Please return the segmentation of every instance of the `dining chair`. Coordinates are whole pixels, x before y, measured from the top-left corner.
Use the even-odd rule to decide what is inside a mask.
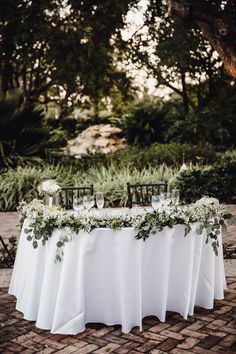
[[[60,194],[60,204],[63,208],[67,209],[71,209],[73,208],[73,204],[74,198],[78,198],[82,197],[86,195],[93,195],[93,193],[94,189],[92,184],[88,186],[76,187],[62,187]]]
[[[153,184],[154,183],[140,184],[133,184],[127,183],[127,205],[130,209],[134,205],[138,205],[142,206],[151,204],[151,199],[152,195],[159,194],[162,192],[167,192],[168,188],[168,183],[166,180],[165,182],[161,182]]]
[[[7,254],[8,256],[8,263],[10,267],[13,267],[14,263],[14,259],[10,251],[7,246],[7,245],[4,241],[1,235],[0,236],[0,241],[3,247],[3,248]]]

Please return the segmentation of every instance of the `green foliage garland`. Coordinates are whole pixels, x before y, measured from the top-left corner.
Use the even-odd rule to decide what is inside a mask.
[[[108,211],[101,214],[83,212],[79,215],[59,209],[55,209],[51,210],[44,206],[41,201],[34,199],[30,204],[22,203],[19,209],[21,218],[26,236],[28,241],[32,242],[33,247],[37,248],[41,240],[43,247],[51,236],[54,229],[56,228],[62,231],[60,239],[57,243],[57,251],[56,260],[61,261],[63,256],[63,249],[66,243],[70,241],[82,231],[89,233],[96,228],[109,228],[113,230],[119,230],[124,227],[134,227],[136,231],[136,239],[140,239],[144,240],[160,231],[165,227],[173,228],[174,225],[184,225],[185,229],[185,237],[191,230],[192,224],[199,223],[197,234],[201,234],[205,229],[207,233],[206,244],[211,238],[214,252],[217,256],[219,246],[218,237],[221,225],[225,225],[225,219],[232,223],[236,221],[231,214],[227,213],[224,207],[220,205],[217,199],[205,197],[194,204],[187,207],[180,207],[170,206],[158,211],[148,211],[144,209],[123,209],[122,214],[112,215]]]

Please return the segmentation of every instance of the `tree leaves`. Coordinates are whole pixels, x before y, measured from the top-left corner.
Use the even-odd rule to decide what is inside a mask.
[[[1,44],[0,57],[2,79],[4,83],[1,94],[5,95],[9,88],[17,88],[21,83],[27,103],[39,101],[47,103],[51,100],[61,104],[62,108],[76,105],[82,96],[90,97],[96,107],[99,100],[110,95],[110,91],[114,88],[125,95],[129,80],[126,76],[125,70],[116,65],[116,57],[120,56],[126,44],[121,35],[121,30],[125,24],[125,17],[131,6],[136,4],[139,0],[121,0],[115,2],[109,0],[99,1],[73,1],[65,2],[50,0],[40,0],[40,2],[27,2],[23,0],[15,1],[10,0],[1,6],[0,17],[1,26],[0,31]],[[56,87],[65,90],[65,99],[55,94],[47,94]]]
[[[45,144],[49,136],[49,128],[43,124],[43,111],[32,105],[23,109],[20,104],[21,96],[19,92],[18,94],[13,95],[8,98],[4,102],[0,102],[0,120],[0,157],[4,165],[11,166],[15,164],[19,156],[28,158],[35,155],[44,156]]]

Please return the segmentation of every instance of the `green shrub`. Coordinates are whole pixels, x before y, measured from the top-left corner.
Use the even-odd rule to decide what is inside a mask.
[[[217,161],[218,159],[221,164],[227,164],[236,163],[236,150],[230,149],[228,150],[227,150],[223,152],[217,153]]]
[[[236,164],[232,164],[228,166],[214,167],[208,169],[188,171],[181,173],[178,179],[178,185],[180,189],[181,197],[187,203],[195,201],[205,195],[218,198],[220,202],[229,203],[236,203]]]
[[[128,114],[126,118],[123,122],[123,126],[122,126],[125,136],[129,144],[138,144],[141,146],[148,146],[156,141],[163,142],[163,136],[165,128],[165,124],[164,121],[166,113],[166,109],[163,109],[163,104],[160,102],[153,102],[149,100],[144,100],[136,103]]]
[[[126,182],[137,183],[152,183],[166,180],[170,180],[176,176],[179,170],[162,165],[157,168],[151,166],[141,169],[137,169],[130,166],[122,166],[112,163],[107,166],[90,167],[87,171],[77,170],[60,165],[56,166],[46,164],[41,167],[19,167],[16,169],[10,169],[1,174],[0,187],[0,192],[2,197],[0,201],[0,211],[14,210],[17,206],[19,200],[24,200],[29,201],[38,196],[37,187],[41,181],[49,178],[56,179],[61,186],[80,186],[94,184],[94,191],[104,191],[107,206],[122,205],[126,204]]]
[[[49,128],[43,121],[44,117],[43,110],[35,105],[24,107],[22,104],[22,97],[19,92],[7,97],[5,101],[0,101],[0,166],[13,166],[17,164],[19,159],[21,161],[25,158],[26,160],[36,156],[45,156],[45,148],[49,135]]]
[[[105,159],[117,161],[123,165],[131,164],[137,168],[141,167],[142,168],[149,165],[156,166],[164,163],[169,166],[181,166],[183,159],[183,154],[185,157],[185,161],[190,163],[190,161],[194,164],[198,163],[205,164],[215,163],[217,160],[217,155],[215,151],[209,147],[203,146],[195,146],[188,144],[170,143],[172,144],[160,144],[156,143],[146,148],[142,148],[133,146],[127,147],[127,148],[108,155]]]
[[[22,167],[20,166],[15,169],[11,168],[1,174],[0,187],[1,198],[0,201],[0,211],[14,210],[16,207],[19,201],[23,199],[27,201],[31,200],[38,195],[37,187],[42,180],[48,179],[52,179],[57,178],[59,182],[65,181],[66,184],[67,176],[71,175],[69,168],[65,168],[58,166],[43,165],[41,166],[30,166]]]

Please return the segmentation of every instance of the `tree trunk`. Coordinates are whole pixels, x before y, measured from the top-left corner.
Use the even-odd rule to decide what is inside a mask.
[[[236,78],[236,43],[235,39],[236,37],[235,18],[233,10],[236,10],[231,3],[232,9],[227,9],[227,14],[224,10],[216,12],[215,13],[213,5],[209,2],[204,3],[200,2],[199,3],[186,0],[168,0],[169,9],[171,13],[183,19],[190,20],[198,25],[202,32],[203,37],[208,40],[210,44],[218,54],[224,64],[225,69],[232,77]]]
[[[96,94],[92,101],[93,103],[94,117],[97,118],[99,117],[99,101],[98,94]]]
[[[185,113],[188,113],[189,111],[189,102],[188,98],[186,82],[185,73],[183,72],[181,72],[181,76],[182,90],[183,94],[182,96],[183,102],[183,106]]]

